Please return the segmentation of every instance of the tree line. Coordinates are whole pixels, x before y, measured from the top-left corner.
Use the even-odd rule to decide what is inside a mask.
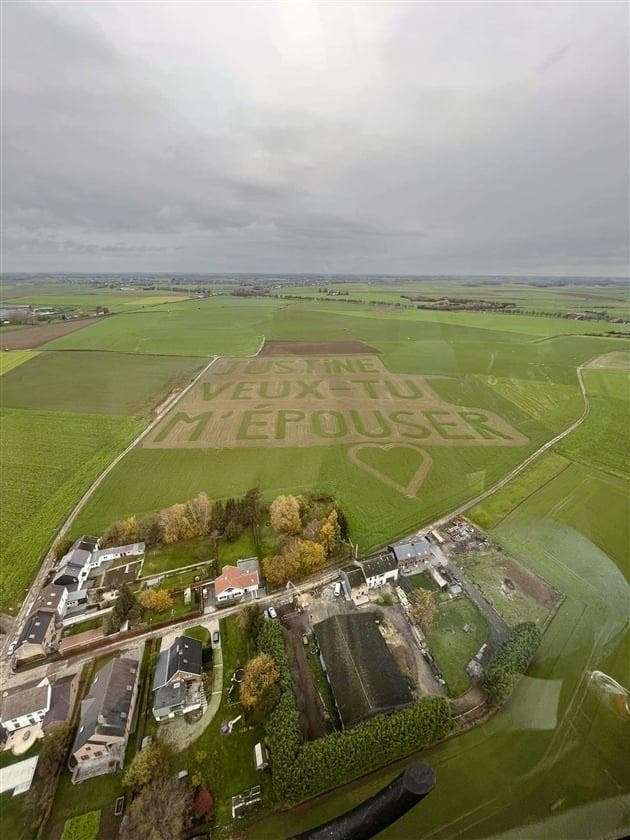
[[[256,541],[263,511],[260,489],[256,487],[247,491],[243,497],[211,502],[204,491],[185,503],[178,503],[138,519],[133,515],[117,521],[108,528],[102,539],[103,547],[143,542],[149,547],[159,544],[169,544],[205,536],[235,541],[247,527],[251,527]]]
[[[490,662],[486,670],[485,685],[489,692],[493,703],[498,706],[503,704],[507,700],[520,676],[526,672],[541,641],[541,633],[534,622],[524,622],[515,626],[507,640],[503,643]]]
[[[279,676],[278,682],[279,690],[277,703],[268,716],[265,727],[267,741],[270,747],[273,792],[278,801],[297,801],[316,794],[430,744],[444,737],[453,725],[448,701],[442,697],[425,698],[409,707],[389,715],[379,715],[341,732],[336,732],[314,741],[305,741],[298,709],[293,690],[283,631],[279,622],[266,621],[261,624],[257,637],[258,650],[275,661]]]

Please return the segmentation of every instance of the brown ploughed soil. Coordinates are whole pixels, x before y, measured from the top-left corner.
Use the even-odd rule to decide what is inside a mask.
[[[561,596],[558,592],[538,577],[529,573],[523,569],[517,564],[504,557],[501,560],[501,567],[505,569],[506,574],[510,580],[519,590],[533,599],[548,609],[553,609],[559,601]]]
[[[346,340],[322,342],[288,341],[271,340],[265,342],[258,356],[285,356],[289,355],[304,356],[317,356],[359,354],[377,354],[381,352],[357,340]]]
[[[35,348],[62,336],[86,327],[103,319],[94,317],[31,326],[27,326],[22,329],[6,331],[0,335],[0,350],[23,350]]]

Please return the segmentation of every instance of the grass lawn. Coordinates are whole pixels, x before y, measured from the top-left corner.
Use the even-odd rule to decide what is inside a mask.
[[[82,415],[63,413],[1,409],[2,433],[0,440],[0,451],[3,467],[0,473],[0,505],[3,513],[0,528],[0,538],[3,548],[3,560],[0,572],[0,610],[14,611],[22,601],[44,553],[61,522],[93,480],[141,428],[141,423],[129,417]]]
[[[63,636],[66,637],[89,631],[101,627],[103,623],[103,616],[97,616],[86,621],[76,623],[65,628],[63,632]]]
[[[191,638],[201,641],[204,646],[211,642],[211,636],[209,630],[202,626],[198,625],[191,628],[189,628],[184,631],[184,635]]]
[[[433,592],[439,592],[440,590],[438,586],[430,575],[426,572],[422,572],[420,573],[406,578],[411,585],[416,589],[424,589]]]
[[[524,621],[533,621],[541,626],[550,614],[548,609],[517,586],[506,594],[501,586],[506,577],[514,579],[511,568],[519,569],[521,574],[529,577],[529,573],[510,558],[498,551],[476,552],[458,557],[457,562],[463,569],[467,577],[477,585],[486,599],[510,627]]]
[[[465,667],[489,636],[489,630],[485,619],[476,606],[465,595],[460,597],[440,604],[434,626],[428,636],[429,646],[446,682],[449,695],[455,697],[464,693],[471,684]],[[468,633],[463,628],[467,624],[472,625]]]
[[[163,621],[179,618],[194,614],[197,609],[197,605],[193,598],[189,604],[184,604],[184,593],[180,592],[173,596],[174,604],[172,608],[161,612],[149,611],[145,612],[143,619],[143,623],[150,626]]]
[[[147,550],[142,573],[143,577],[152,576],[202,562],[211,562],[215,556],[214,541],[206,537],[165,545],[158,545]],[[235,565],[237,560],[244,559],[257,555],[257,550],[249,528],[239,538],[232,542],[220,540],[218,544],[219,567],[229,564]],[[262,528],[261,540],[264,554],[273,551],[272,533],[270,528]],[[171,578],[165,579],[165,585],[171,585]],[[194,570],[194,574],[199,574],[198,570]]]
[[[21,794],[14,797],[11,792],[6,792],[0,795],[0,827],[2,830],[2,836],[14,840],[33,840],[36,836],[37,832],[28,825],[23,814],[23,804],[26,794]]]
[[[100,824],[100,809],[85,813],[77,817],[73,817],[65,822],[61,840],[95,840],[98,836]]]
[[[222,826],[231,820],[231,797],[249,787],[259,784],[263,787],[263,802],[269,802],[270,778],[269,774],[256,771],[254,760],[254,745],[264,737],[264,728],[247,717],[236,724],[232,736],[223,735],[220,730],[222,723],[244,713],[242,706],[238,703],[228,706],[226,700],[232,674],[238,666],[243,666],[249,658],[255,654],[255,649],[247,641],[239,629],[235,618],[231,617],[221,621],[221,636],[223,660],[223,696],[219,710],[201,737],[187,750],[176,756],[177,767],[187,768],[191,772],[200,772],[206,784],[215,797],[217,822]]]
[[[41,352],[26,364],[17,367],[3,377],[3,407],[115,415],[139,415],[147,413],[161,402],[175,387],[185,385],[205,363],[206,359],[181,356],[148,356],[99,352]]]
[[[51,825],[95,810],[109,807],[113,810],[117,797],[126,792],[122,785],[123,772],[101,776],[85,781],[78,785],[72,785],[70,772],[63,772],[57,790],[54,804],[49,823]]]

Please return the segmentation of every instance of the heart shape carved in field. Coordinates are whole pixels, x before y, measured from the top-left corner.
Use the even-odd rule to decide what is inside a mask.
[[[412,444],[398,443],[381,444],[373,443],[365,443],[353,446],[348,451],[348,457],[356,465],[389,486],[406,496],[412,498],[416,496],[417,492],[427,475],[432,464],[431,456],[424,450]],[[417,463],[417,467],[408,483],[404,485],[397,481],[393,477],[374,466],[361,457],[361,453],[371,450],[379,450],[383,452],[387,452],[395,449],[404,449],[410,451],[408,462],[412,466]]]

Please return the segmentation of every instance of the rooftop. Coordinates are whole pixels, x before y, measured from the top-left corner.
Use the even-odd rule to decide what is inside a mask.
[[[235,566],[227,565],[223,567],[221,575],[215,579],[214,585],[215,587],[215,593],[217,596],[229,588],[242,588],[259,585],[259,576],[257,571],[242,571]]]
[[[131,711],[131,699],[139,665],[137,660],[129,658],[117,658],[110,661],[97,672],[91,685],[89,693],[81,703],[80,722],[72,750],[73,753],[96,734],[121,737],[125,734],[127,718]]]
[[[2,697],[1,706],[1,721],[7,721],[44,709],[48,709],[50,688],[47,680],[23,685],[17,690]]]
[[[425,537],[414,538],[396,543],[389,547],[399,562],[419,558],[426,557],[431,554],[431,545]]]
[[[171,647],[160,653],[156,667],[153,684],[154,691],[169,683],[178,672],[183,672],[195,675],[200,675],[202,671],[202,644],[199,640],[183,636],[176,638]]]
[[[35,607],[43,611],[56,611],[66,591],[66,587],[62,585],[51,584],[41,590],[39,595],[35,602]]]
[[[388,551],[357,561],[362,568],[366,578],[382,575],[397,568],[397,560],[393,553]]]
[[[347,576],[349,584],[352,589],[364,586],[366,582],[362,569],[358,566],[354,565],[344,567],[339,571],[343,572]]]
[[[347,727],[380,713],[386,713],[401,708],[414,701],[407,685],[396,665],[378,628],[374,611],[334,615],[315,625],[314,630],[343,726]]]
[[[50,624],[55,622],[55,616],[53,612],[38,610],[29,616],[25,624],[19,639],[19,644],[27,643],[38,644],[43,642],[46,637]]]

